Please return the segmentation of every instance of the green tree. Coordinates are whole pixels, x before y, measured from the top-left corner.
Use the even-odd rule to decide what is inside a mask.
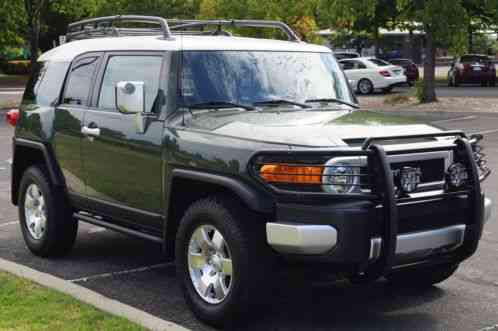
[[[23,36],[25,33],[24,28],[26,23],[22,1],[18,0],[0,0],[0,11],[3,15],[0,15],[0,25],[3,29],[0,29],[0,52],[2,52],[8,47],[22,46],[24,41]]]
[[[392,7],[394,1],[384,0],[321,0],[320,13],[332,26],[355,30],[362,29],[371,25],[376,29],[380,27],[391,28],[395,26],[410,26],[422,30],[425,34],[425,51],[422,102],[432,102],[437,100],[435,89],[435,60],[437,47],[449,48],[456,52],[462,52],[466,48],[469,24],[474,21],[497,23],[498,0],[453,0],[450,5],[447,0],[395,0],[395,8]],[[387,14],[383,13],[384,8],[392,8],[387,10]]]

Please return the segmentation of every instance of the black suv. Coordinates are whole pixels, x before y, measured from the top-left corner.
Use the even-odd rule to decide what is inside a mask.
[[[18,205],[23,236],[29,249],[38,256],[50,257],[68,253],[75,242],[79,220],[162,244],[165,254],[176,260],[178,277],[190,308],[202,319],[217,326],[249,309],[247,305],[264,301],[271,289],[274,271],[291,263],[319,271],[344,275],[354,282],[370,282],[384,276],[390,281],[411,286],[427,286],[444,280],[453,274],[460,263],[475,253],[492,204],[483,194],[480,183],[489,173],[478,142],[482,137],[441,129],[407,119],[360,110],[343,73],[329,48],[303,43],[284,23],[263,21],[183,21],[141,16],[120,16],[93,19],[69,25],[67,43],[40,56],[24,95],[13,141],[12,203]],[[230,33],[246,27],[280,29],[289,41],[234,37]]]

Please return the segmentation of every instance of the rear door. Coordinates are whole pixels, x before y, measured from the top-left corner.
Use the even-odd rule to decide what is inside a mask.
[[[168,64],[164,63],[169,58],[162,52],[132,53],[115,53],[105,54],[96,86],[91,108],[87,111],[84,122],[85,129],[97,134],[89,134],[83,139],[82,154],[85,177],[87,199],[96,213],[108,218],[135,224],[144,228],[159,229],[161,225],[163,205],[162,192],[162,169],[161,146],[163,131],[163,122],[161,118],[166,80],[163,73]],[[145,131],[140,132],[137,123],[138,115],[120,113],[116,107],[115,85],[121,81],[140,81],[145,83],[145,107],[150,112],[146,119]]]

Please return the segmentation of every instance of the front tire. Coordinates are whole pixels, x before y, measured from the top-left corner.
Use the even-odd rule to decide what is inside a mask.
[[[267,247],[263,222],[258,223],[248,210],[243,207],[237,200],[222,196],[216,196],[197,201],[189,207],[181,221],[177,234],[175,247],[177,276],[188,305],[197,317],[209,324],[219,326],[232,322],[248,312],[250,307],[264,301],[270,279],[266,277],[271,253]]]
[[[386,276],[387,280],[393,285],[400,287],[404,287],[411,288],[415,287],[420,288],[426,288],[442,282],[451,277],[458,269],[459,265],[451,264],[444,264],[435,266],[409,270],[405,270],[394,272]]]
[[[50,183],[47,169],[41,165],[29,167],[25,172],[20,183],[19,198],[19,216],[21,228],[25,243],[30,251],[37,256],[46,257],[52,257],[65,255],[72,249],[77,235],[78,223],[72,216],[71,209],[63,192],[55,187]]]

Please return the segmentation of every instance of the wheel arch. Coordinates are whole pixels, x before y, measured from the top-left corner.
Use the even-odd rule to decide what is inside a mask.
[[[174,252],[174,244],[176,233],[182,217],[188,207],[194,202],[212,195],[219,194],[225,194],[236,197],[251,211],[261,215],[272,215],[274,212],[274,201],[272,196],[268,192],[254,188],[240,180],[226,176],[198,171],[181,169],[175,169],[172,173],[168,190],[169,191],[166,209],[166,221],[164,227],[164,235],[165,241],[164,250],[170,258]]]
[[[64,186],[64,179],[56,161],[53,152],[50,147],[40,142],[32,141],[24,139],[14,138],[13,143],[12,172],[11,177],[11,202],[16,206],[18,202],[18,193],[19,187],[23,174],[27,168],[33,165],[43,163],[47,168],[51,183],[56,186]]]

